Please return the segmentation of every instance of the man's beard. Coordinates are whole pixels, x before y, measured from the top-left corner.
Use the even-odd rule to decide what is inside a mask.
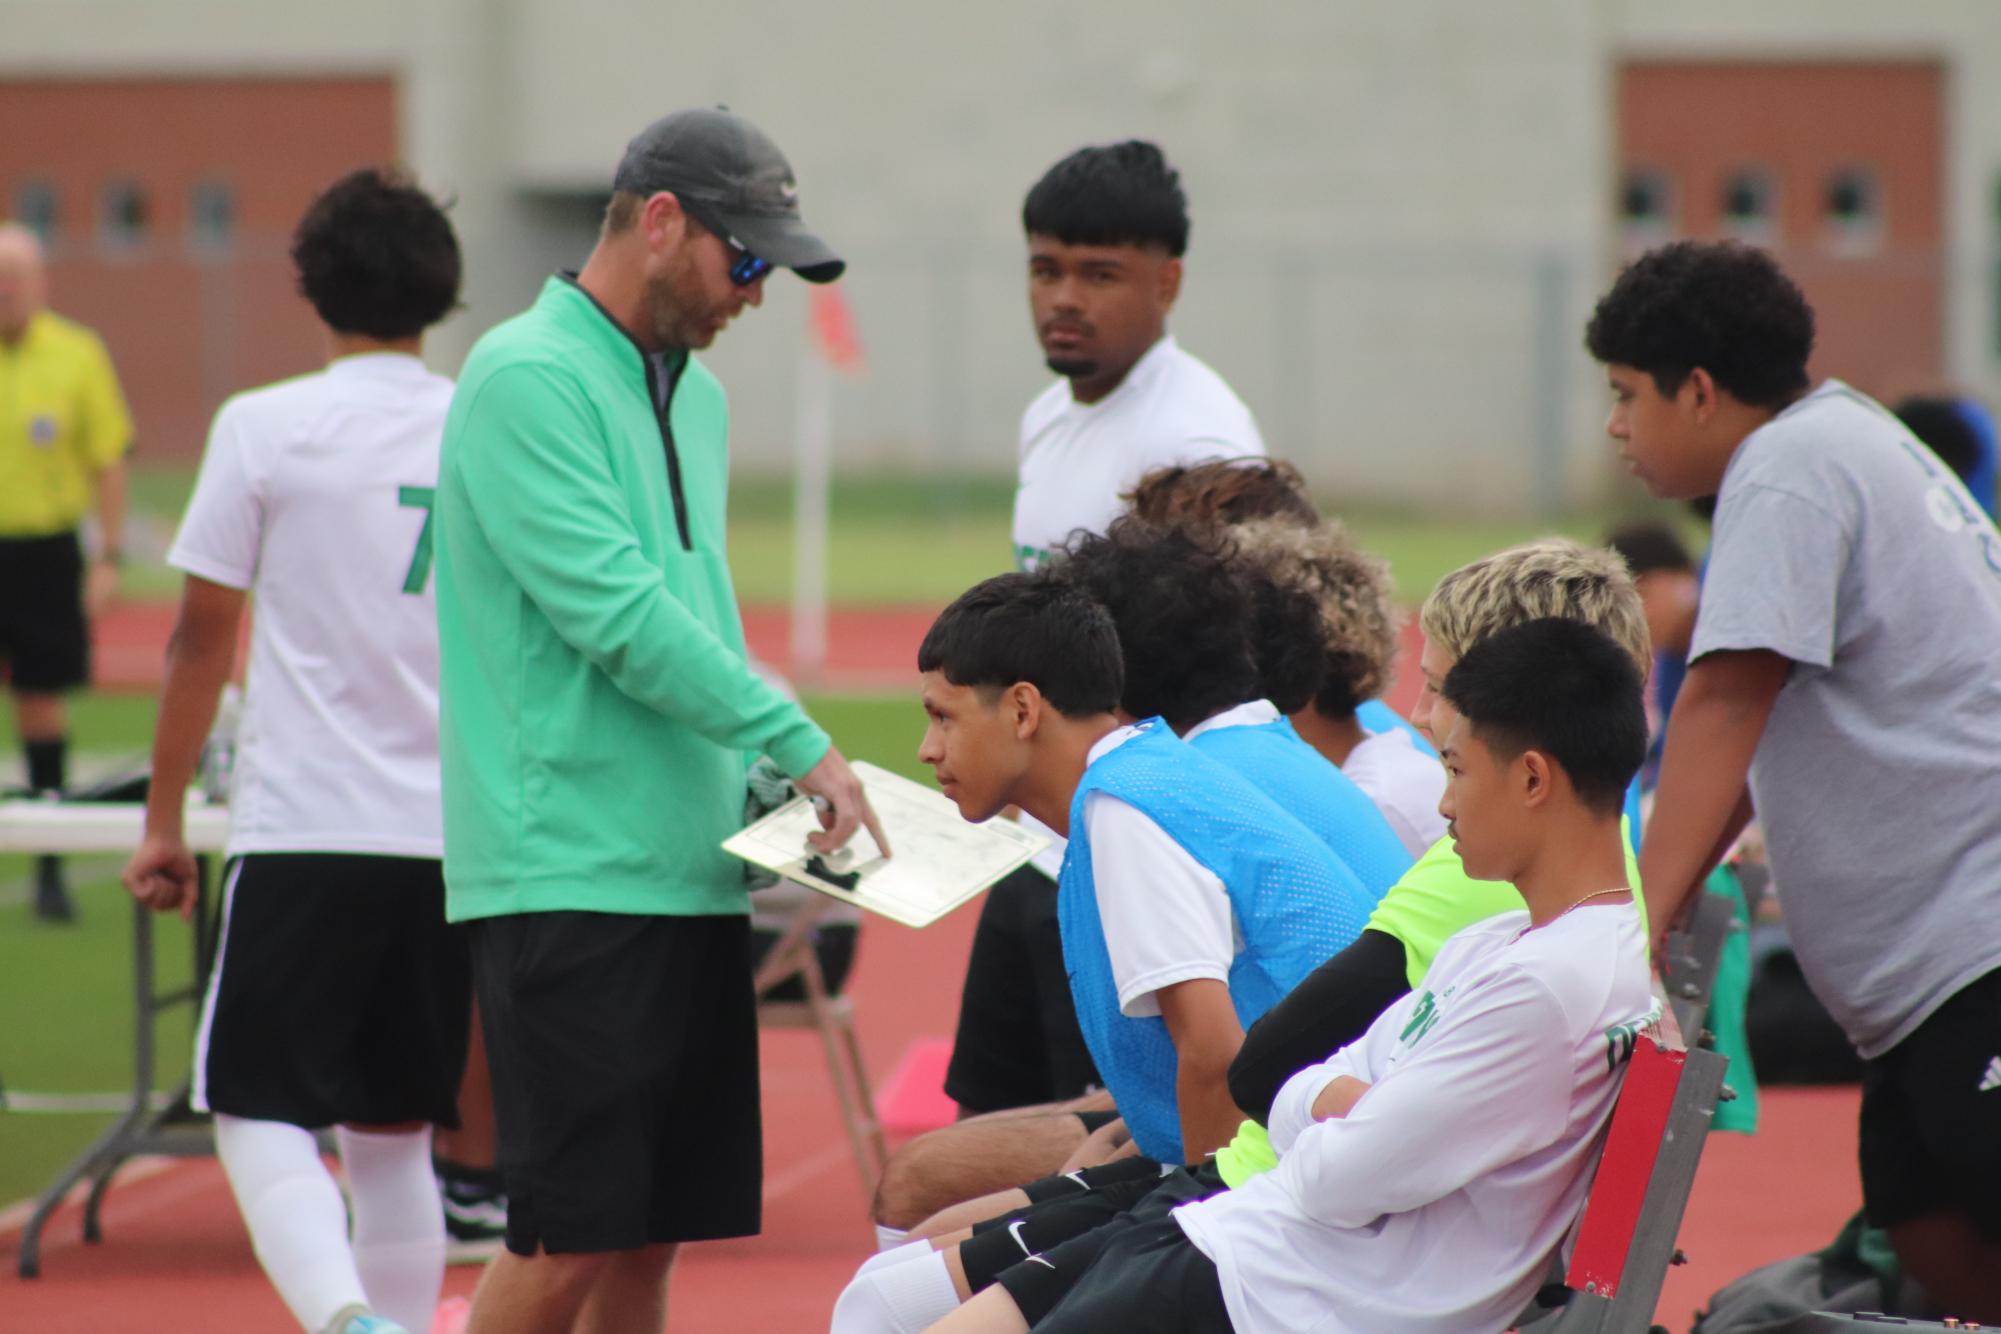
[[[673,276],[666,272],[658,272],[648,279],[646,291],[646,315],[654,346],[662,351],[683,351],[706,345],[706,327],[690,320],[676,291]]]
[[[1073,380],[1092,377],[1098,373],[1099,365],[1098,361],[1069,358],[1050,357],[1046,361],[1047,368],[1061,377]]]

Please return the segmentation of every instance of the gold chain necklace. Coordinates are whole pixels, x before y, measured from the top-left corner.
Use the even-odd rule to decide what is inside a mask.
[[[1628,887],[1619,887],[1599,890],[1582,896],[1548,920],[1552,922],[1592,899],[1608,895],[1631,892]]]

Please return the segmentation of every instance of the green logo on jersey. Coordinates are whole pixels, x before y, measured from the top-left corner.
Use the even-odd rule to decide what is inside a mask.
[[[1439,1017],[1436,997],[1428,988],[1420,998],[1413,1010],[1410,1019],[1400,1035],[1400,1042],[1407,1046],[1413,1046],[1425,1036],[1436,1024]]]
[[[1662,1010],[1656,1001],[1645,1015],[1608,1027],[1604,1032],[1607,1045],[1608,1070],[1615,1071],[1631,1058],[1639,1033],[1659,1022]]]

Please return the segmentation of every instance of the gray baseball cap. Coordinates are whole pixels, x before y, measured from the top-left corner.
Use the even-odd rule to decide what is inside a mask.
[[[821,238],[806,228],[800,216],[794,172],[775,143],[747,120],[723,108],[697,108],[670,113],[649,125],[630,141],[614,176],[613,190],[646,196],[663,191],[672,192],[694,220],[733,239],[755,256],[793,270],[810,282],[829,283],[841,275],[846,265]]]

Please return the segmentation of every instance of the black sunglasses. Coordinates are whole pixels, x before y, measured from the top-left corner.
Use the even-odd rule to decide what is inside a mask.
[[[755,255],[727,231],[710,219],[683,203],[683,211],[693,222],[722,241],[732,256],[728,273],[731,282],[738,287],[750,286],[769,274],[775,267],[771,262]]]
[[[769,274],[775,268],[772,263],[753,254],[739,242],[726,234],[718,233],[721,239],[737,256],[730,266],[729,277],[733,284],[740,287],[750,286]]]

